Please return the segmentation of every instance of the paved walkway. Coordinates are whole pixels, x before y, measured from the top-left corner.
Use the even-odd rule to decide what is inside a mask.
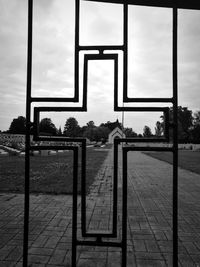
[[[129,152],[128,187],[128,266],[153,266],[172,266],[172,166],[164,162],[154,159],[139,152]],[[71,196],[41,195],[31,195],[30,231],[29,238],[29,266],[38,267],[71,266],[71,230],[72,200]],[[179,266],[200,266],[200,204],[199,200],[200,188],[200,175],[180,169],[179,174]],[[15,194],[0,194],[0,266],[22,266],[23,230],[23,195]],[[87,225],[89,230],[101,229],[108,230],[112,227],[111,205],[112,201],[112,155],[110,152],[94,183],[91,187],[87,200]],[[79,267],[105,267],[120,266],[120,249],[97,247],[79,247],[77,261]],[[119,211],[121,205],[121,166],[119,172],[119,201],[118,205]],[[118,217],[119,225],[121,221],[120,211]],[[80,200],[79,202],[79,215],[80,213]],[[80,227],[80,214],[78,223]],[[118,230],[120,239],[120,228]],[[77,234],[80,236],[80,229]]]

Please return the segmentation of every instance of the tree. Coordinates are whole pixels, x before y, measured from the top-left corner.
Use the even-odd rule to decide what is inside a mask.
[[[110,130],[111,131],[117,127],[120,127],[118,128],[122,129],[122,125],[118,120],[118,119],[114,122],[107,121],[106,123],[101,123],[100,126],[103,126],[109,128]]]
[[[57,133],[57,129],[53,122],[52,122],[50,118],[45,118],[41,120],[39,126],[39,130],[41,134],[46,135],[44,134],[56,135]]]
[[[194,125],[200,125],[200,110],[196,112],[194,114]]]
[[[105,142],[108,138],[108,136],[110,132],[109,128],[104,126],[98,126],[100,127],[96,127],[94,133],[94,140],[98,142],[99,141]]]
[[[193,129],[191,131],[191,139],[192,143],[199,144],[200,142],[200,124],[196,124],[198,125],[195,125]]]
[[[17,118],[13,119],[13,121],[12,121],[10,126],[8,132],[14,134],[25,134],[26,132],[26,118],[22,116],[18,116]]]
[[[67,136],[68,137],[79,137],[80,135],[81,129],[79,125],[77,120],[73,117],[71,117],[67,119],[65,124],[63,134]]]
[[[178,109],[178,137],[180,142],[189,142],[190,136],[190,130],[193,124],[193,120],[192,111],[187,108],[188,107],[183,107],[179,106]]]
[[[145,125],[143,129],[143,136],[146,137],[151,137],[152,135],[152,133],[150,127]]]
[[[137,137],[137,133],[136,133],[131,129],[133,128],[129,128],[127,127],[125,128],[124,129],[124,133],[127,138],[129,137],[129,138],[133,137]]]
[[[88,129],[89,128],[93,128],[96,127],[94,121],[89,121],[87,124]]]
[[[90,141],[94,141],[95,140],[94,135],[96,127],[89,127],[85,126],[83,132],[83,137],[85,137],[89,139]]]
[[[163,131],[163,126],[161,122],[159,121],[157,121],[156,124],[155,130],[155,134],[158,138],[159,137],[162,135]]]
[[[61,127],[59,127],[57,135],[60,136],[62,136],[62,132]]]
[[[178,141],[181,142],[189,142],[190,140],[191,131],[193,124],[193,120],[192,111],[190,110],[186,107],[178,106],[178,110],[177,114],[178,118]],[[173,121],[173,107],[170,107],[169,112],[169,120],[171,124]],[[164,116],[161,116],[162,121],[161,124],[163,128],[164,122]],[[171,128],[169,132],[170,138],[171,140],[172,138],[172,132]]]
[[[94,121],[90,121],[85,125],[87,126],[84,126],[81,128],[82,136],[87,138],[92,141],[94,141],[94,132],[96,127]]]
[[[200,111],[198,111],[194,113],[194,120],[193,127],[191,131],[191,140],[194,144],[195,143],[199,144],[200,142]]]

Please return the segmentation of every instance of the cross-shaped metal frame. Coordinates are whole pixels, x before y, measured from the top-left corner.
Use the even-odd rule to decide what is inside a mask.
[[[30,191],[29,187],[30,179],[30,150],[49,149],[53,146],[32,146],[30,142],[30,135],[32,128],[34,131],[34,140],[45,141],[70,141],[77,144],[77,146],[62,146],[62,149],[72,150],[74,154],[73,181],[73,217],[72,250],[72,266],[76,267],[76,250],[78,245],[99,246],[105,246],[118,247],[122,248],[122,267],[126,266],[127,226],[127,171],[128,167],[127,158],[128,151],[171,151],[173,154],[173,266],[178,266],[178,166],[177,112],[177,106],[178,100],[177,91],[178,87],[177,68],[177,35],[178,9],[196,9],[200,10],[200,2],[196,0],[95,0],[75,0],[75,55],[74,96],[61,98],[59,97],[32,97],[31,93],[32,81],[32,36],[33,14],[33,0],[28,0],[28,46],[27,69],[26,119],[27,124],[26,129],[25,180],[24,222],[23,266],[26,267],[28,262],[28,243],[29,221],[29,213]],[[87,112],[87,86],[88,60],[114,60],[114,111],[118,111],[125,112],[129,111],[136,112],[163,112],[165,119],[165,132],[163,138],[142,139],[138,138],[126,138],[116,139],[114,143],[114,157],[113,161],[114,165],[113,192],[113,228],[111,233],[101,233],[97,232],[91,233],[86,231],[86,194],[85,190],[86,156],[86,140],[83,138],[73,138],[67,139],[64,137],[41,137],[38,129],[40,112],[60,112],[67,111],[74,112],[78,111],[83,112]],[[173,57],[172,61],[173,75],[173,98],[146,98],[128,97],[128,88],[127,84],[128,76],[128,68],[127,64],[128,58],[128,5],[136,5],[171,8],[173,16],[173,41],[172,45],[173,49]],[[123,9],[123,45],[98,45],[94,46],[88,45],[81,46],[79,42],[80,10],[80,1],[104,2],[120,4]],[[171,148],[155,147],[126,146],[122,149],[123,161],[123,174],[122,223],[122,240],[119,242],[103,241],[102,237],[117,237],[117,225],[116,220],[117,212],[117,189],[118,157],[118,145],[122,143],[153,142],[169,142],[169,127],[172,127],[173,137],[173,143]],[[123,55],[123,103],[171,103],[173,106],[173,122],[169,123],[169,107],[136,107],[132,106],[127,107],[118,105],[118,56],[117,51],[122,51]],[[83,94],[82,105],[79,107],[34,107],[34,122],[31,122],[31,104],[39,102],[53,102],[74,103],[79,102],[80,89],[79,78],[79,69],[80,65],[79,58],[82,51],[84,52],[83,81]],[[78,145],[81,144],[81,194],[82,207],[81,211],[82,223],[81,227],[83,237],[96,237],[96,241],[81,241],[77,239],[77,186],[78,164]],[[98,50],[97,54],[88,54],[88,51]],[[113,50],[109,55],[103,52]]]

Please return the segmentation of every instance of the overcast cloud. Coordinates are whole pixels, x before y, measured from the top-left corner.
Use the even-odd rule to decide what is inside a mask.
[[[73,95],[74,79],[74,0],[34,0],[33,71],[33,96],[59,96],[64,97]],[[172,13],[170,9],[135,7],[130,7],[129,12],[129,69],[128,92],[129,96],[144,97],[172,97],[172,67],[171,63],[172,53],[171,45],[172,41]],[[25,114],[26,76],[27,30],[27,0],[0,0],[0,114],[0,130],[7,130],[13,118]],[[195,111],[200,109],[200,87],[200,11],[179,11],[179,49],[178,53],[179,63],[179,104],[190,108]],[[65,119],[71,116],[75,116],[81,125],[93,119],[97,125],[103,121],[121,119],[121,114],[113,112],[113,63],[108,61],[105,65],[100,62],[95,63],[89,62],[88,105],[88,114],[66,114],[52,117],[57,127],[64,125]],[[122,9],[120,5],[100,4],[83,2],[81,6],[81,33],[80,38],[81,44],[122,44]],[[143,125],[147,124],[153,128],[157,119],[161,114],[152,115],[142,114],[125,114],[126,126],[132,127],[137,133],[142,132]],[[80,80],[80,88],[83,82]]]

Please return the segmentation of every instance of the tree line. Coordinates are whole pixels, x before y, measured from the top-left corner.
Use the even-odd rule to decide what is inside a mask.
[[[98,126],[95,125],[94,121],[90,121],[85,125],[81,127],[78,122],[76,118],[70,116],[66,121],[62,132],[61,127],[57,129],[55,125],[50,118],[45,118],[40,121],[39,126],[39,131],[41,135],[53,135],[71,137],[85,137],[92,141],[106,141],[110,132],[116,127],[122,128],[126,137],[154,137],[152,136],[160,137],[164,134],[164,116],[160,116],[160,121],[155,122],[154,134],[149,126],[145,125],[143,129],[143,134],[138,134],[134,132],[132,128],[127,127],[123,128],[122,124],[118,120],[114,122],[107,121],[106,123],[102,123]],[[186,107],[178,106],[178,139],[179,143],[200,143],[200,110],[194,113]],[[13,119],[7,132],[7,133],[20,134],[25,134],[26,130],[26,119],[22,116],[18,116],[17,118]],[[173,109],[172,106],[169,110],[169,119],[171,123],[173,119]],[[172,138],[172,130],[169,131],[170,139]]]
[[[83,137],[87,138],[91,141],[100,142],[98,141],[106,142],[109,134],[114,128],[118,127],[122,129],[122,124],[118,120],[114,122],[107,121],[106,123],[102,123],[98,126],[95,125],[94,121],[90,121],[85,125],[81,127],[78,122],[76,118],[70,116],[66,121],[64,127],[63,132],[59,126],[58,130],[55,125],[50,118],[44,118],[40,121],[39,126],[39,131],[40,135],[45,135],[43,136],[52,135],[56,136],[77,137]],[[6,131],[7,133],[18,134],[26,134],[26,120],[24,116],[19,116],[14,119],[11,123],[8,131]],[[134,137],[138,135],[130,128],[125,128],[124,131],[127,136]]]

